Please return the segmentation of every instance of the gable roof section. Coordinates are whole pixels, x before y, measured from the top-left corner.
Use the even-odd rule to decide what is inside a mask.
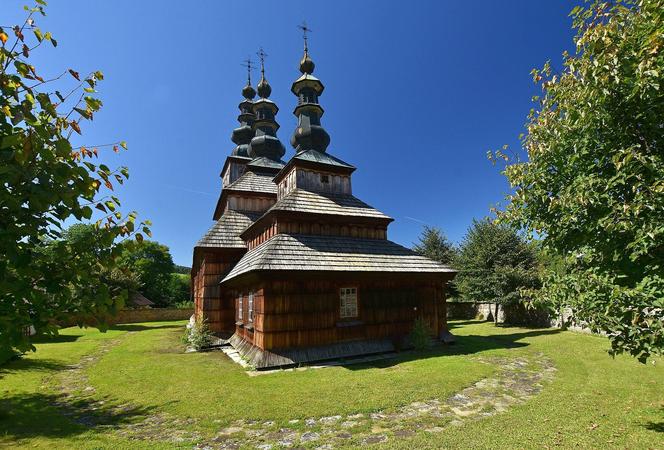
[[[245,273],[260,270],[363,272],[416,273],[457,273],[454,269],[422,256],[418,255],[411,250],[388,240],[374,239],[364,239],[335,236],[323,236],[288,234],[278,234],[245,254],[221,283],[228,281]]]
[[[387,219],[392,220],[392,218],[365,203],[352,195],[344,195],[327,193],[315,192],[302,189],[294,189],[275,203],[268,211],[293,211],[318,214],[326,214],[357,217],[367,217]]]
[[[290,171],[293,166],[299,166],[309,168],[316,170],[325,170],[349,174],[355,171],[355,167],[348,163],[327,153],[320,152],[314,149],[310,149],[297,153],[287,163],[275,176],[275,183],[279,183]]]
[[[259,228],[266,218],[276,213],[283,212],[294,212],[308,214],[324,215],[348,218],[361,218],[382,221],[386,223],[392,222],[394,219],[351,195],[344,195],[309,191],[297,188],[288,193],[268,209],[261,217],[257,219],[240,234],[246,238],[246,233],[255,226]]]
[[[232,191],[248,191],[272,194],[277,194],[277,185],[273,182],[274,174],[260,173],[248,170],[236,180],[223,189],[225,190]]]
[[[223,188],[216,205],[213,215],[213,220],[218,220],[221,216],[224,201],[229,192],[237,192],[258,195],[276,196],[277,192],[277,187],[273,180],[274,174],[259,172],[248,170],[236,180]]]
[[[260,213],[244,212],[239,211],[227,210],[212,226],[198,242],[194,247],[235,248],[246,248],[246,244],[239,236],[241,232],[260,216]]]

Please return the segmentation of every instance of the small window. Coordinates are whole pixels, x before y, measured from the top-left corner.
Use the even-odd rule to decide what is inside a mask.
[[[321,182],[326,184],[329,183],[329,175],[321,175]]]
[[[238,299],[238,310],[237,308],[238,314],[238,321],[241,322],[243,321],[243,302],[244,298],[242,294]]]
[[[340,288],[340,318],[354,318],[358,316],[357,299],[357,289],[354,287],[348,287],[344,288]]]
[[[250,291],[248,298],[248,322],[253,323],[253,319],[254,301],[254,293]]]

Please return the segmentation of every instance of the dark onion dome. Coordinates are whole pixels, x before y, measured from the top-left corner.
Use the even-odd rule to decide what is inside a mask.
[[[257,87],[258,94],[261,98],[253,103],[253,111],[255,119],[252,128],[255,134],[250,143],[248,149],[248,156],[255,159],[260,158],[267,158],[277,161],[281,161],[281,157],[285,154],[285,148],[276,135],[279,125],[275,119],[278,109],[277,105],[268,98],[271,93],[271,88],[264,75],[264,54],[261,48],[261,79]]]
[[[303,57],[300,62],[300,66],[299,69],[301,73],[306,74],[304,73],[311,74],[314,72],[315,65],[313,61],[309,56],[308,51],[306,48]]]
[[[255,96],[256,92],[249,82],[243,89],[242,92],[243,97],[248,100],[252,100]]]
[[[257,91],[259,96],[264,99],[268,98],[271,94],[272,90],[271,91],[271,87],[267,81],[264,77],[261,77],[261,79],[257,87]]]
[[[232,133],[231,139],[236,145],[231,154],[234,156],[248,157],[249,145],[255,134],[252,127],[255,117],[253,110],[253,99],[256,93],[250,82],[249,78],[246,84],[242,90],[242,94],[244,99],[239,105],[240,113],[238,117],[239,127],[234,129]]]
[[[318,104],[318,97],[322,94],[324,87],[320,81],[312,75],[315,65],[309,54],[308,49],[305,44],[304,54],[300,63],[300,70],[302,74],[293,84],[291,90],[298,98],[298,104],[293,113],[298,119],[298,124],[291,138],[291,144],[298,153],[308,150],[315,150],[321,152],[325,152],[330,142],[330,136],[322,126],[320,120],[324,112],[323,108]]]

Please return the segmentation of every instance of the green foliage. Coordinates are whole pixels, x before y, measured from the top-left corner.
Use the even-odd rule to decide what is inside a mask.
[[[172,273],[170,274],[169,289],[169,296],[170,302],[178,307],[177,304],[187,303],[191,303],[189,299],[191,295],[190,289],[191,279],[189,274]]]
[[[521,298],[521,290],[536,287],[538,283],[537,262],[537,255],[533,246],[527,243],[509,227],[495,223],[488,219],[479,221],[474,220],[467,232],[460,247],[455,266],[459,271],[455,281],[464,300],[488,302],[502,304],[517,303]]]
[[[456,250],[453,245],[439,228],[426,226],[425,225],[419,238],[419,242],[414,245],[413,250],[417,253],[421,255],[444,264],[452,264],[456,254]]]
[[[179,302],[175,302],[173,306],[178,309],[192,309],[196,306],[195,305],[193,301],[183,301]]]
[[[664,189],[664,150],[662,146],[664,107],[664,0],[627,1],[619,2],[595,2],[587,7],[576,7],[573,11],[577,50],[575,55],[564,53],[563,70],[555,74],[548,62],[542,70],[533,70],[534,81],[541,86],[544,96],[535,98],[536,106],[531,112],[522,144],[528,155],[527,161],[510,158],[500,151],[490,156],[508,161],[504,172],[514,189],[506,210],[500,213],[501,220],[542,235],[544,246],[564,258],[565,271],[552,271],[538,299],[555,307],[570,306],[578,319],[608,334],[614,352],[627,352],[643,361],[664,349]]]
[[[416,253],[447,265],[451,265],[456,257],[457,250],[454,246],[448,239],[441,229],[434,227],[425,226],[419,238],[419,242],[414,245],[413,249]],[[454,281],[450,281],[447,286],[447,297],[457,297],[458,293]]]
[[[178,265],[176,264],[174,267],[174,272],[176,273],[189,275],[191,271],[191,267],[189,267]]]
[[[71,145],[72,134],[81,135],[83,122],[92,119],[102,106],[94,90],[104,76],[99,70],[83,76],[72,69],[64,70],[61,75],[48,79],[29,61],[35,52],[46,44],[55,48],[57,42],[50,33],[41,32],[35,20],[44,13],[44,2],[39,0],[34,8],[27,8],[27,17],[23,24],[7,30],[0,28],[0,231],[0,349],[15,349],[26,351],[34,348],[23,330],[32,325],[40,335],[58,333],[53,321],[70,316],[95,316],[103,325],[104,317],[122,305],[127,292],[107,286],[105,280],[116,253],[116,239],[134,235],[141,240],[140,230],[149,234],[148,223],[136,223],[136,213],[121,214],[119,199],[111,194],[115,184],[122,184],[129,176],[125,167],[114,170],[95,162],[101,148]],[[96,215],[94,243],[90,235],[60,239],[64,221],[92,219],[94,209],[104,214]],[[51,87],[55,83],[61,85],[65,95]],[[125,142],[119,142],[113,149],[126,148]],[[84,247],[95,244],[95,253]]]
[[[409,336],[410,341],[414,348],[418,351],[423,351],[431,347],[431,330],[423,319],[417,318],[414,322],[412,331]]]
[[[118,265],[132,273],[137,277],[141,285],[140,292],[159,306],[166,306],[177,300],[171,297],[172,293],[171,286],[172,279],[171,275],[174,268],[172,257],[167,246],[154,241],[145,240],[141,242],[135,241],[128,241],[122,244],[121,251],[118,261]]]
[[[186,344],[199,351],[210,346],[213,340],[213,336],[210,330],[206,319],[201,315],[197,315],[193,324],[188,328],[186,328],[182,340]]]

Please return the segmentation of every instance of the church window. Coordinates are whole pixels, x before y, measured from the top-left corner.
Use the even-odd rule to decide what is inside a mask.
[[[238,310],[237,308],[238,314],[238,321],[241,322],[243,321],[243,302],[244,298],[243,295],[240,295],[238,299]]]
[[[353,287],[345,287],[340,289],[340,318],[354,318],[358,316],[357,297],[357,288]]]
[[[321,175],[321,182],[325,184],[329,183],[329,175]]]
[[[248,298],[248,322],[252,323],[253,322],[254,302],[254,295],[253,291],[249,293]]]

